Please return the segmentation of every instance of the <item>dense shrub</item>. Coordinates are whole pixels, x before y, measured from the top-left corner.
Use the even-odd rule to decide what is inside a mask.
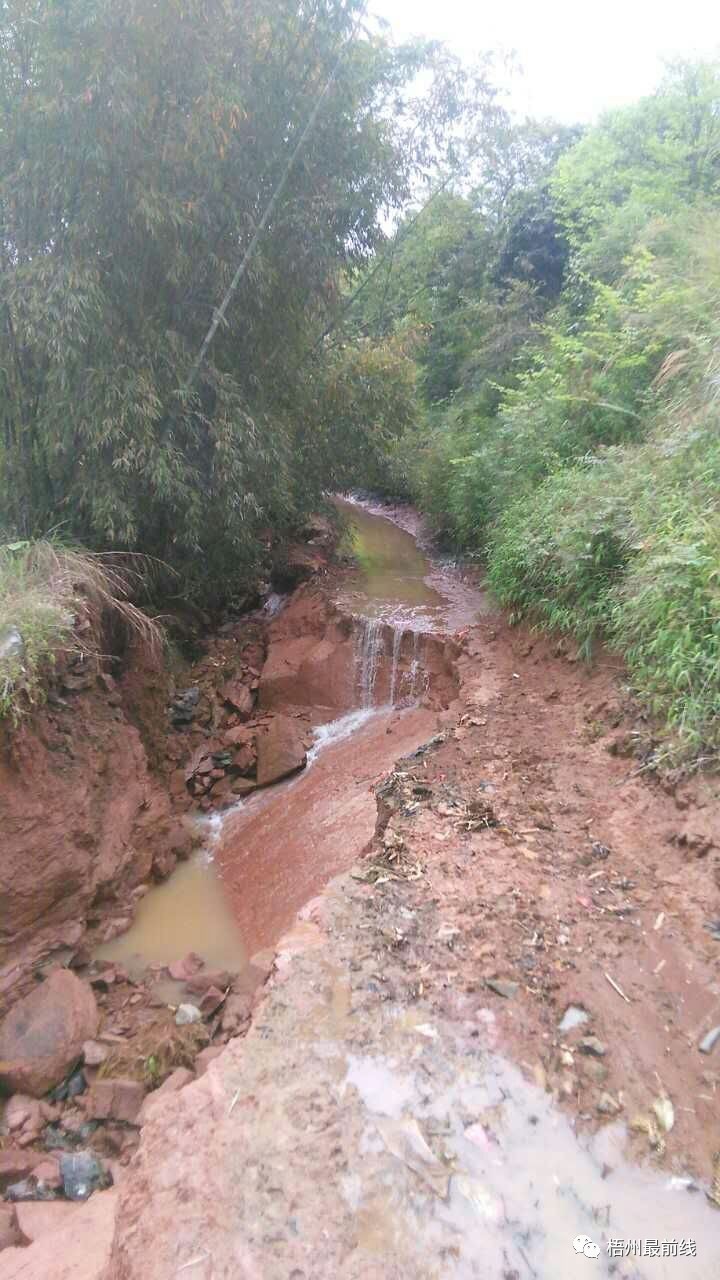
[[[562,467],[524,500],[507,505],[492,532],[488,548],[489,578],[498,597],[518,614],[526,613],[575,635],[587,653],[596,635],[603,635],[625,655],[635,689],[649,709],[673,728],[676,749],[685,754],[720,748],[720,380],[720,318],[714,303],[720,283],[720,255],[717,248],[717,219],[705,216],[690,218],[684,247],[675,239],[675,255],[657,267],[653,307],[647,306],[659,335],[673,329],[683,344],[668,353],[644,410],[645,441],[602,450],[578,465]]]

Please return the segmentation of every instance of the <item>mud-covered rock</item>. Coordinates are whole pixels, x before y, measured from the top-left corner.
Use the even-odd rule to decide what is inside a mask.
[[[89,1117],[99,1120],[111,1120],[134,1125],[139,1123],[138,1118],[146,1093],[144,1085],[137,1081],[120,1077],[97,1079],[91,1088],[87,1102],[87,1113]]]
[[[179,1067],[174,1070],[163,1082],[158,1088],[146,1096],[141,1107],[138,1118],[138,1124],[144,1125],[160,1100],[171,1094],[176,1094],[188,1084],[194,1080],[194,1073],[188,1068]]]
[[[18,1203],[16,1207],[17,1222],[20,1234],[25,1242],[29,1244],[66,1226],[69,1220],[76,1211],[76,1206],[64,1200],[46,1201],[27,1201]]]
[[[240,680],[234,680],[227,683],[221,690],[221,696],[224,702],[231,707],[243,719],[249,718],[252,713],[254,702],[253,694],[249,687]]]
[[[34,987],[34,975],[55,949],[76,948],[83,940],[89,915],[110,915],[117,900],[127,901],[132,889],[149,878],[152,860],[166,841],[175,849],[178,824],[170,815],[170,802],[163,784],[150,775],[146,751],[139,730],[108,704],[107,695],[97,686],[73,697],[72,712],[50,704],[25,719],[11,734],[6,724],[0,724],[0,793],[2,797],[2,830],[0,842],[0,1016]]]
[[[40,1234],[32,1244],[4,1250],[2,1256],[2,1280],[106,1280],[116,1217],[116,1192],[111,1190],[92,1197],[87,1204],[75,1206],[76,1212],[64,1215],[65,1220],[52,1232]]]
[[[4,1146],[0,1151],[0,1194],[5,1192],[9,1186],[28,1177],[37,1163],[37,1153],[20,1147],[13,1143]]]
[[[39,988],[15,1004],[0,1025],[0,1085],[8,1091],[16,1091],[39,1097],[61,1081],[81,1056],[83,1043],[96,1035],[99,1023],[98,1009],[91,987],[68,969],[54,971]]]
[[[257,781],[260,786],[268,785],[304,768],[307,760],[307,752],[304,744],[302,727],[294,720],[289,717],[277,715],[270,722],[264,732],[258,735],[257,748],[258,753],[257,772]]]

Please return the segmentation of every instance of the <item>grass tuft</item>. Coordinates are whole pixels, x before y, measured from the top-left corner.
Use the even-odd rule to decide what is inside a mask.
[[[155,653],[161,645],[162,634],[159,625],[133,603],[131,597],[138,592],[146,578],[148,567],[144,557],[102,555],[60,546],[51,540],[0,543],[0,648],[18,632],[22,643],[0,661],[0,717],[18,721],[29,708],[43,698],[54,667],[77,656],[98,656],[102,651],[103,636],[109,622]]]

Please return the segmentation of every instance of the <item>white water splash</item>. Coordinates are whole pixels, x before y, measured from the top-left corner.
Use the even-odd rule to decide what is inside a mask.
[[[414,627],[407,627],[391,619],[355,616],[355,683],[361,708],[371,708],[377,701],[377,684],[383,670],[383,662],[389,663],[389,677],[387,685],[388,702],[390,706],[407,705],[418,700],[427,690],[429,677],[426,667],[426,653],[427,635]],[[407,659],[408,646],[412,646],[409,661],[403,670],[403,648]],[[392,642],[390,647],[390,631],[392,635]]]
[[[307,767],[311,766],[317,759],[323,750],[349,737],[385,708],[364,707],[349,712],[334,720],[316,728],[314,742],[307,755]]]

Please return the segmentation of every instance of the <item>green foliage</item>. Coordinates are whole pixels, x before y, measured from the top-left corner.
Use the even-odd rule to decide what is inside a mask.
[[[600,635],[625,655],[637,695],[670,730],[667,752],[689,756],[720,747],[719,636],[720,412],[720,67],[704,63],[672,67],[656,94],[627,109],[610,113],[580,138],[562,140],[529,127],[506,139],[508,188],[493,178],[484,195],[467,202],[473,213],[471,259],[456,211],[432,232],[443,260],[435,269],[446,291],[434,293],[424,365],[425,408],[406,439],[411,489],[449,545],[486,560],[491,587],[511,610],[572,634],[586,655]],[[516,164],[521,155],[534,155],[532,164]]]
[[[271,525],[281,538],[335,483],[334,467],[306,469],[302,442],[308,336],[335,304],[339,274],[356,272],[382,238],[378,215],[406,200],[413,175],[428,165],[454,109],[455,86],[430,73],[434,119],[426,120],[411,84],[431,55],[421,47],[395,48],[357,26],[361,0],[298,5],[295,0],[261,0],[250,7],[195,0],[4,0],[0,35],[0,480],[5,496],[4,523],[26,537],[60,524],[71,537],[98,548],[141,548],[181,572],[177,588],[216,599],[258,572],[263,554],[261,531]],[[183,389],[204,335],[324,85],[337,71],[302,154],[190,393]],[[328,460],[340,457],[345,444],[338,434]]]
[[[720,284],[719,217],[691,217],[683,252],[677,234],[670,237],[676,254],[658,266],[650,317],[661,335],[674,331],[675,343],[663,363],[644,413],[647,437],[638,443],[602,450],[582,464],[559,469],[524,501],[507,505],[492,532],[488,550],[489,579],[499,598],[519,615],[526,613],[576,636],[583,651],[589,654],[595,636],[604,636],[625,655],[635,689],[646,706],[673,730],[667,752],[689,756],[720,748],[720,438],[720,320],[716,300]]]
[[[582,140],[559,159],[551,183],[560,221],[565,225],[573,251],[573,267],[576,277],[616,281],[624,269],[624,261],[651,216],[671,215],[689,201],[720,195],[720,72],[717,65],[700,63],[674,65],[656,93],[633,106],[609,113]]]
[[[361,340],[337,348],[324,359],[319,383],[315,380],[318,407],[311,417],[304,445],[309,467],[315,462],[325,474],[332,472],[339,488],[346,489],[359,486],[398,493],[406,491],[404,440],[418,413],[417,370],[412,354],[417,344],[417,336],[409,331],[380,343]],[[338,437],[343,441],[342,455],[333,461],[330,455],[336,450]]]

